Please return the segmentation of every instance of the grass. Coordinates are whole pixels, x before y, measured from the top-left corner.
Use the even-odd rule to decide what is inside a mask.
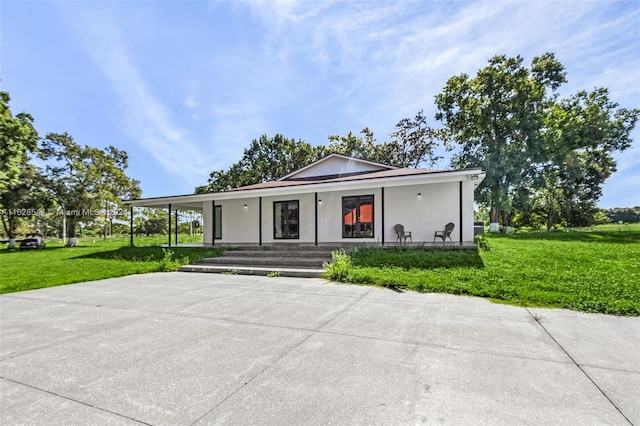
[[[219,256],[222,250],[218,248],[176,247],[165,249],[158,247],[127,247],[128,239],[120,241],[104,241],[87,238],[80,241],[78,247],[64,248],[59,244],[48,242],[46,249],[25,251],[13,250],[0,250],[0,293],[6,293],[102,279],[142,273],[177,270],[180,266],[204,257]]]
[[[599,230],[595,232],[520,233],[512,236],[490,236],[486,239],[490,247],[489,251],[458,250],[454,251],[435,251],[369,248],[356,250],[349,256],[343,253],[334,253],[334,261],[329,267],[326,277],[337,281],[405,288],[416,291],[470,295],[490,298],[495,301],[523,306],[552,307],[619,315],[640,315],[640,231]]]

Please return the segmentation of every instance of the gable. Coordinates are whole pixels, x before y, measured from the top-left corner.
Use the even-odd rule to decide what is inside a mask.
[[[364,174],[396,169],[394,167],[335,154],[332,154],[324,158],[284,177],[279,181],[292,180],[307,180],[322,177],[337,177]]]

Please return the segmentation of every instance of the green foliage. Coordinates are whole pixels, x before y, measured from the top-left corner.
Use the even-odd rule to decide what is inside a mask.
[[[158,263],[156,271],[159,272],[164,272],[177,271],[181,266],[189,264],[189,257],[184,257],[180,259],[174,259],[175,252],[171,250],[162,248],[163,255],[162,259]]]
[[[438,110],[436,118],[442,122],[449,137],[449,149],[457,149],[452,161],[453,167],[482,167],[487,175],[477,191],[476,201],[490,209],[490,222],[511,226],[517,214],[519,223],[534,226],[543,217],[548,229],[557,224],[568,226],[588,226],[595,223],[596,205],[601,195],[603,182],[617,169],[612,153],[628,149],[632,145],[630,135],[640,115],[640,110],[622,108],[610,100],[607,89],[599,88],[591,92],[581,91],[566,99],[558,101],[554,92],[565,80],[564,66],[550,52],[540,57],[534,58],[529,69],[524,67],[522,57],[495,56],[474,78],[464,74],[450,78],[443,90],[436,98]]]
[[[474,240],[480,250],[486,251],[490,251],[491,249],[489,242],[489,240],[486,235],[482,234],[480,234],[475,236]]]
[[[280,271],[270,271],[267,275],[267,277],[274,278],[282,276]]]
[[[509,236],[491,236],[492,251],[471,252],[481,260],[482,266],[471,256],[451,260],[459,264],[453,266],[444,259],[440,264],[434,262],[432,252],[414,249],[405,251],[370,249],[354,254],[352,262],[340,256],[340,274],[334,274],[330,265],[326,277],[343,282],[403,287],[414,291],[472,295],[490,298],[521,306],[555,307],[619,315],[640,315],[640,230],[630,228],[622,232],[615,230],[591,232],[520,233]],[[459,251],[442,251],[444,256],[455,254]],[[408,262],[401,256],[403,252],[412,261]]]
[[[271,138],[266,135],[252,141],[249,148],[245,149],[242,158],[226,171],[211,171],[207,184],[196,188],[195,193],[217,192],[278,179],[304,167],[330,154],[335,153],[399,167],[417,167],[424,163],[432,165],[440,158],[434,154],[442,133],[428,126],[422,109],[414,117],[399,120],[389,142],[379,143],[370,129],[366,128],[362,130],[363,137],[354,135],[350,131],[346,136],[330,135],[328,146],[320,145],[314,147],[301,140],[290,139],[278,134]]]
[[[40,153],[41,158],[47,162],[46,173],[49,183],[48,188],[53,198],[63,210],[76,212],[91,211],[96,212],[103,209],[106,215],[107,210],[103,206],[113,204],[118,205],[122,198],[129,199],[139,197],[141,193],[138,181],[129,178],[125,173],[128,163],[127,153],[111,146],[104,150],[77,144],[70,135],[50,133],[42,142],[42,147]],[[67,236],[75,237],[77,222],[95,220],[95,215],[75,214],[67,216]]]
[[[615,208],[603,210],[601,211],[609,218],[610,222],[616,223],[620,222],[627,223],[640,223],[640,205],[632,208]]]
[[[345,136],[329,135],[329,146],[321,151],[328,153],[335,153],[398,167],[419,167],[425,164],[432,167],[441,157],[434,154],[443,136],[442,131],[434,129],[427,124],[427,120],[421,109],[414,118],[404,118],[397,123],[394,130],[390,135],[390,140],[383,142],[377,141],[372,130],[365,128],[361,131],[362,137],[354,135],[351,131]]]
[[[38,134],[33,126],[33,119],[29,114],[23,113],[18,114],[14,117],[9,107],[10,97],[7,92],[0,92],[0,209],[7,210],[34,211],[43,206],[45,201],[43,195],[45,184],[38,169],[30,163],[30,154],[35,153],[37,149]],[[16,231],[23,217],[15,215],[2,215],[1,219],[5,235],[15,237]]]
[[[316,148],[305,142],[287,138],[278,133],[273,139],[264,134],[258,139],[251,142],[250,147],[244,150],[243,156],[239,162],[235,163],[226,171],[215,171],[211,172],[207,185],[196,187],[196,193],[217,192],[239,187],[278,179],[315,161],[321,157],[321,148]]]
[[[10,97],[7,92],[0,91],[0,196],[11,189],[12,187],[20,182],[21,170],[29,160],[28,153],[32,153],[37,151],[38,134],[33,125],[33,117],[26,113],[19,113],[14,117],[9,107]]]
[[[358,248],[351,251],[351,261],[354,266],[391,266],[400,267],[406,269],[416,268],[425,269],[443,268],[472,267],[479,268],[483,267],[482,261],[476,252],[472,250],[428,250],[405,247],[391,247],[387,248],[373,247],[367,247],[363,248]]]
[[[345,282],[349,276],[349,272],[352,268],[351,258],[343,248],[332,252],[332,261],[324,266],[326,270],[323,276],[330,279],[340,282]]]
[[[443,122],[453,145],[458,145],[459,151],[453,156],[452,165],[456,167],[482,167],[487,173],[477,192],[477,200],[491,209],[491,222],[497,222],[499,212],[507,212],[503,223],[510,226],[512,217],[507,213],[513,211],[513,204],[526,194],[519,192],[526,182],[534,177],[536,164],[545,160],[542,156],[540,130],[543,126],[543,117],[541,113],[550,99],[549,94],[565,81],[564,68],[550,52],[540,57],[535,57],[529,69],[523,66],[523,58],[519,56],[510,58],[503,55],[490,58],[488,66],[478,71],[477,76],[471,79],[466,73],[450,78],[442,92],[436,96],[437,111],[436,118]]]
[[[591,92],[581,91],[570,97],[552,105],[546,112],[543,134],[543,150],[548,161],[542,165],[540,179],[537,186],[532,188],[533,196],[526,207],[546,217],[548,228],[558,223],[568,226],[589,226],[596,223],[597,203],[602,193],[602,186],[616,169],[616,163],[611,153],[623,151],[631,146],[630,132],[635,127],[640,111],[620,108],[618,104],[610,101],[608,92],[604,87]]]

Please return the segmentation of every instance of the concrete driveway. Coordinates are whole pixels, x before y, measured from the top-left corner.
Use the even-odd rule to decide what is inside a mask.
[[[528,309],[496,304],[483,299],[431,294],[401,293],[379,288],[332,284],[319,280],[177,273],[140,275],[0,296],[0,420],[2,424],[66,425],[139,424],[169,425],[248,424],[298,425],[303,424],[510,424],[640,424],[640,319],[578,313],[564,310]]]

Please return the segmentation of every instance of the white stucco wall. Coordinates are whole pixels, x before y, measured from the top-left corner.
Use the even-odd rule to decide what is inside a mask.
[[[222,205],[222,239],[216,240],[214,244],[259,244],[259,220],[262,223],[262,244],[278,243],[315,244],[315,198],[313,192],[309,193],[277,196],[266,196],[262,198],[262,218],[259,219],[259,198],[217,200],[216,205]],[[389,187],[385,188],[384,242],[389,245],[396,241],[394,225],[398,223],[405,225],[405,230],[412,232],[413,242],[432,242],[435,231],[441,231],[448,222],[453,222],[455,226],[452,236],[454,242],[460,242],[460,181],[451,182]],[[383,239],[382,208],[382,188],[365,188],[345,191],[318,192],[318,243],[381,243]],[[342,238],[343,222],[342,199],[347,196],[374,196],[374,238]],[[277,201],[292,201],[299,200],[299,239],[274,239],[274,220],[273,203]],[[474,181],[464,180],[462,184],[462,205],[463,241],[473,241],[473,211]],[[211,202],[204,202],[203,209],[205,244],[211,244],[212,232],[212,209]]]
[[[460,241],[460,223],[459,182],[451,182],[425,185],[389,188],[385,189],[385,242],[393,242],[397,239],[393,226],[398,223],[404,225],[406,231],[411,231],[413,242],[432,242],[435,231],[442,231],[447,223],[453,222],[455,227],[451,237],[453,241]]]
[[[215,241],[216,244],[253,243],[258,243],[259,237],[259,203],[257,198],[241,199],[216,201],[216,205],[222,205],[222,238]],[[211,222],[211,216],[207,217]],[[248,206],[245,209],[244,205]]]
[[[203,230],[203,245],[207,246],[212,244],[213,232],[213,209],[211,201],[207,201],[202,203],[202,208]]]

